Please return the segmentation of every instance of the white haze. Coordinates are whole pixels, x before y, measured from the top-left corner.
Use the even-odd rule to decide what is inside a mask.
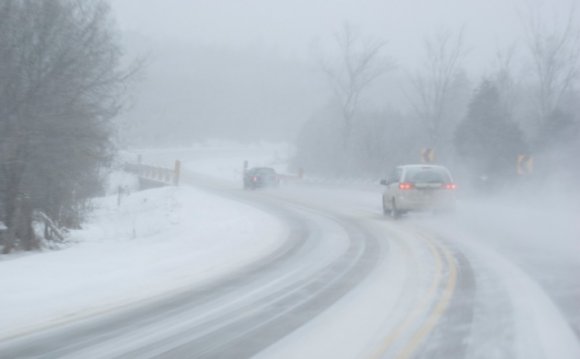
[[[125,112],[123,121],[127,142],[145,147],[186,145],[220,137],[246,142],[272,140],[293,143],[304,123],[315,116],[338,116],[326,108],[333,95],[319,67],[319,54],[331,56],[336,34],[345,23],[352,24],[361,34],[386,41],[385,54],[395,61],[397,68],[383,76],[363,95],[362,106],[366,110],[391,112],[388,125],[404,142],[407,134],[422,125],[409,119],[408,77],[424,60],[424,39],[442,30],[462,31],[467,54],[461,70],[470,83],[453,99],[459,103],[455,117],[460,120],[465,114],[471,91],[483,77],[495,69],[497,52],[515,48],[511,69],[520,81],[529,83],[533,75],[526,48],[526,11],[533,8],[549,28],[560,26],[575,2],[568,0],[473,0],[404,0],[299,0],[289,1],[255,0],[246,1],[184,0],[114,0],[113,5],[130,56],[146,56],[146,67],[133,99],[133,107]],[[573,171],[563,171],[564,175],[539,176],[545,180],[508,179],[503,188],[490,195],[472,193],[469,175],[458,170],[454,172],[465,203],[458,222],[435,224],[455,233],[463,232],[495,248],[523,266],[545,285],[550,281],[536,269],[553,262],[540,259],[548,243],[553,244],[546,253],[556,262],[561,261],[559,273],[577,265],[568,254],[578,249],[580,235],[579,216],[577,181]],[[568,167],[567,158],[545,156],[537,159],[536,172]],[[355,179],[386,174],[394,159],[385,157],[370,174],[353,171],[346,175]],[[415,143],[404,150],[403,160],[417,161],[422,139],[414,139]],[[575,282],[574,276],[564,276],[566,286]],[[236,158],[235,169],[245,156],[242,151]],[[453,155],[444,163],[454,170]],[[215,165],[215,158],[210,156],[205,161]],[[326,130],[325,137],[332,136],[333,130]],[[575,294],[562,299],[578,298]],[[573,319],[576,331],[579,322]]]
[[[184,142],[186,137],[194,141],[206,136],[237,137],[250,140],[260,138],[293,140],[301,126],[314,112],[327,103],[331,95],[317,64],[318,54],[332,48],[335,34],[347,21],[363,35],[386,41],[385,53],[397,62],[397,70],[380,78],[364,99],[371,99],[375,108],[395,107],[405,111],[405,96],[401,92],[407,74],[421,63],[425,37],[441,31],[463,32],[468,53],[463,66],[474,82],[491,68],[497,51],[518,46],[517,54],[521,55],[525,41],[522,14],[530,3],[552,22],[561,20],[570,6],[570,0],[543,1],[463,0],[432,1],[428,0],[396,1],[365,0],[308,0],[286,1],[256,0],[248,1],[112,0],[129,56],[146,57],[146,69],[133,100],[134,105],[125,114],[123,124],[132,138],[130,142],[146,142],[162,137],[162,142]],[[168,132],[174,129],[182,134],[174,135]]]
[[[300,275],[322,282],[320,268],[343,257],[363,236],[376,237],[381,252],[376,268],[348,293],[316,315],[309,322],[262,352],[263,357],[362,357],[340,349],[337,338],[354,353],[372,349],[367,340],[377,340],[401,319],[403,335],[416,336],[428,326],[418,322],[404,330],[403,316],[417,320],[393,303],[408,301],[403,287],[415,287],[418,278],[433,274],[444,298],[452,264],[463,258],[457,269],[473,271],[473,278],[451,298],[461,305],[463,292],[477,318],[469,320],[469,333],[457,338],[479,350],[467,358],[538,358],[547,347],[546,358],[580,358],[580,214],[580,81],[574,82],[562,103],[571,116],[541,123],[534,97],[539,85],[526,42],[527,9],[541,17],[547,31],[561,29],[574,4],[580,57],[580,0],[109,0],[120,31],[126,63],[138,59],[144,63],[131,85],[129,103],[118,117],[120,160],[168,168],[181,161],[181,186],[123,195],[124,175],[110,183],[117,195],[93,201],[98,206],[82,230],[72,232],[71,248],[1,259],[0,287],[0,354],[5,338],[63,320],[77,319],[194,285],[201,286],[260,257],[289,236],[290,226],[267,208],[279,205],[303,220],[308,241],[295,269],[289,262],[248,280],[249,286],[217,294],[183,315],[177,307],[146,319],[152,323],[133,332],[122,325],[103,336],[91,326],[79,350],[121,350],[199,339],[189,335],[197,328],[223,334],[242,323],[252,300],[282,305],[276,297],[302,292]],[[449,168],[457,185],[457,210],[452,216],[410,213],[397,220],[385,215],[382,200],[384,187],[378,184],[396,165],[419,162],[421,150],[431,146],[425,118],[411,105],[421,92],[410,83],[425,62],[425,40],[443,32],[463,35],[465,55],[452,77],[435,160]],[[322,70],[322,62],[340,63],[335,36],[348,24],[364,39],[385,41],[381,61],[396,64],[363,90],[350,133],[340,101]],[[243,190],[244,162],[250,165],[274,167],[284,180],[279,187],[253,192]],[[488,78],[501,74],[503,69],[511,75],[507,86],[478,102],[477,111],[468,111]],[[525,153],[535,160],[531,174],[521,175],[516,172],[517,159]],[[461,151],[456,130],[467,122],[470,138]],[[431,260],[444,254],[447,268],[432,274]],[[498,51],[507,54],[514,49],[512,62],[497,64]],[[420,238],[423,231],[441,243],[438,250]],[[205,183],[214,189],[210,194],[190,187]],[[447,302],[434,297],[433,314]],[[249,203],[257,199],[258,208],[236,203],[240,198]],[[49,348],[69,350],[57,341],[50,341]],[[503,318],[518,328],[505,328]],[[33,341],[26,349],[37,350]],[[521,350],[510,356],[512,347]]]

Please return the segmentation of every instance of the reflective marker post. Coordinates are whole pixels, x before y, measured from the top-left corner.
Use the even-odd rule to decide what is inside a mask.
[[[173,183],[175,186],[179,186],[181,170],[181,163],[178,159],[177,161],[176,159],[174,169],[174,174]]]

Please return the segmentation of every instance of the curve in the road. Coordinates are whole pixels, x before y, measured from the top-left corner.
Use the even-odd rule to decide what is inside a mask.
[[[330,306],[355,287],[375,266],[380,255],[376,238],[352,222],[342,219],[334,219],[335,223],[345,229],[349,239],[348,249],[336,259],[304,278],[285,278],[286,284],[273,291],[265,291],[254,300],[242,306],[234,305],[214,316],[200,315],[199,320],[185,317],[200,307],[214,303],[226,302],[223,308],[228,308],[227,301],[243,296],[244,291],[255,290],[256,286],[267,288],[271,285],[264,281],[280,279],[268,277],[267,273],[281,273],[283,269],[300,266],[300,252],[309,241],[316,241],[307,222],[312,220],[312,214],[305,215],[295,208],[291,209],[280,201],[263,201],[257,204],[283,218],[291,229],[290,236],[278,250],[267,258],[249,267],[205,288],[189,290],[179,295],[128,311],[61,328],[57,328],[6,343],[0,343],[0,357],[37,357],[44,358],[83,357],[174,357],[195,358],[232,357],[241,358],[250,356],[260,351],[299,327]],[[168,337],[159,335],[163,339],[156,339],[155,330],[158,323],[167,323],[169,317],[173,320],[185,319],[188,324]],[[134,333],[153,333],[153,339],[136,347],[111,347]],[[247,198],[238,197],[239,200],[247,201]]]

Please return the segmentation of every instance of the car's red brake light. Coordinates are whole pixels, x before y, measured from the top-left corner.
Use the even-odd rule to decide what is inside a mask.
[[[252,176],[252,181],[255,182],[259,179],[255,176],[253,178]]]
[[[458,186],[454,183],[447,183],[442,185],[442,187],[445,189],[451,190],[455,190],[457,187]]]
[[[399,189],[404,190],[409,190],[413,188],[414,187],[412,183],[406,182],[404,182],[399,184]]]

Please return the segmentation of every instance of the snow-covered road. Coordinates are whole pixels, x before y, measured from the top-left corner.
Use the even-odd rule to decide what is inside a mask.
[[[142,358],[153,357],[190,358],[209,357],[238,358],[252,356],[265,358],[580,358],[579,338],[572,329],[578,322],[577,302],[579,285],[574,273],[565,273],[565,269],[577,269],[575,227],[565,228],[570,218],[553,219],[560,229],[550,247],[536,240],[533,233],[541,231],[532,224],[521,233],[501,220],[508,210],[485,211],[481,205],[462,204],[465,211],[454,217],[411,216],[399,222],[382,217],[379,198],[381,187],[296,184],[271,190],[246,192],[240,189],[241,161],[249,157],[256,163],[278,165],[279,151],[266,153],[259,147],[247,152],[221,148],[214,162],[210,161],[212,150],[195,148],[189,150],[148,152],[148,156],[158,164],[180,158],[184,165],[184,184],[201,188],[211,196],[218,196],[276,218],[287,230],[269,232],[278,239],[252,260],[203,282],[193,280],[190,287],[163,298],[88,319],[76,321],[0,343],[0,357]],[[534,270],[539,262],[553,276],[560,274],[557,281],[547,281]],[[543,251],[555,257],[538,259]],[[555,288],[566,288],[565,295]]]
[[[299,199],[311,207],[324,208],[329,212],[355,218],[379,229],[389,244],[398,241],[418,245],[414,255],[424,261],[431,259],[444,262],[422,270],[420,266],[413,266],[415,272],[440,271],[444,278],[427,302],[424,315],[415,319],[417,329],[411,329],[412,338],[425,340],[415,351],[397,351],[391,340],[393,331],[387,331],[387,345],[381,347],[386,357],[410,357],[527,358],[575,357],[579,355],[579,339],[571,327],[578,324],[578,315],[579,283],[576,274],[580,267],[572,251],[578,243],[566,238],[567,231],[562,228],[550,231],[554,235],[559,233],[562,238],[552,238],[554,248],[538,242],[529,234],[509,233],[516,238],[502,238],[502,246],[495,246],[490,235],[501,236],[502,232],[512,230],[505,219],[498,222],[497,217],[502,218],[507,211],[479,213],[488,231],[477,229],[468,213],[450,217],[411,216],[400,221],[392,221],[381,216],[379,190],[334,188],[324,185],[291,186],[271,194],[293,201]],[[404,317],[401,326],[408,326],[417,310],[403,310]],[[543,263],[542,274],[552,280],[548,283],[543,282],[541,276],[537,276],[539,263]],[[409,302],[423,303],[423,299],[402,295]],[[388,313],[387,322],[392,322],[394,317],[386,308],[380,308],[380,313]],[[417,255],[425,247],[438,249]],[[551,290],[563,287],[569,290],[565,293]],[[541,253],[550,253],[553,257],[541,257]],[[409,278],[410,283],[417,283],[417,279]],[[539,230],[528,223],[534,232]],[[386,236],[393,231],[396,235]]]
[[[196,286],[190,290],[137,308],[57,327],[2,343],[0,350],[3,356],[12,357],[40,356],[45,357],[152,357],[157,356],[184,357],[247,356],[257,353],[302,325],[330,306],[353,288],[376,264],[381,253],[377,240],[354,224],[341,224],[312,210],[280,205],[280,201],[266,197],[249,199],[243,192],[235,194],[230,192],[228,196],[254,204],[284,220],[290,231],[282,246],[259,260],[205,286]]]

